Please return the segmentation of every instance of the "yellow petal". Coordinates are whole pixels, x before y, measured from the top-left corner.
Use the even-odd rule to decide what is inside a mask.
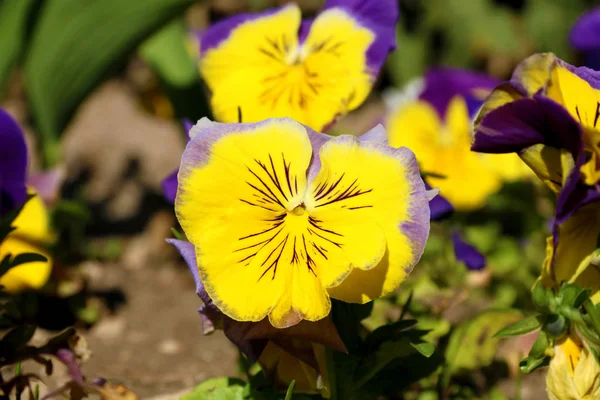
[[[424,241],[427,235],[429,214],[423,184],[419,177],[413,156],[407,149],[388,150],[383,151],[374,144],[359,144],[355,138],[341,137],[324,144],[320,153],[322,168],[310,187],[311,196],[306,201],[307,210],[323,226],[336,234],[321,234],[340,246],[328,246],[327,260],[323,260],[325,277],[323,282],[332,297],[350,302],[366,302],[382,296],[396,289],[405,278],[422,254]],[[344,261],[354,268],[352,273],[342,281],[338,278],[351,271],[343,269]],[[354,284],[354,275],[364,278],[360,285]],[[337,269],[342,275],[335,274]]]
[[[175,206],[177,216],[188,238],[196,246],[199,271],[207,291],[220,310],[235,320],[259,321],[270,313],[283,296],[288,296],[296,266],[291,265],[292,258],[300,244],[296,235],[295,226],[285,217],[301,203],[306,187],[306,174],[312,151],[306,130],[302,125],[288,119],[267,121],[253,125],[239,125],[238,131],[225,135],[211,144],[204,143],[200,133],[192,141],[183,156],[192,160],[199,154],[206,159],[196,164],[182,165],[179,176],[179,188]],[[319,319],[328,314],[328,310],[319,310]],[[327,295],[322,288],[322,298]]]
[[[50,230],[48,213],[42,200],[36,195],[28,201],[13,223],[16,228],[0,245],[0,260],[9,254],[13,257],[26,253],[37,253],[45,256],[48,260],[44,262],[30,262],[11,269],[0,278],[0,285],[3,285],[8,292],[16,292],[29,289],[39,289],[46,283],[50,276],[52,265],[52,257],[44,248],[52,238],[52,234]]]
[[[237,122],[239,106],[244,122],[254,122],[273,117],[290,117],[319,131],[337,116],[355,108],[363,102],[372,87],[373,79],[367,70],[366,61],[366,51],[374,39],[374,34],[362,26],[348,14],[338,8],[323,11],[313,22],[309,34],[304,43],[299,44],[297,36],[302,16],[297,5],[289,5],[269,15],[247,21],[234,28],[228,38],[216,48],[210,49],[203,56],[200,63],[200,70],[212,93],[211,105],[216,119],[225,122]]]
[[[596,266],[590,265],[588,256],[594,252],[596,248],[597,239],[600,233],[600,209],[597,203],[593,203],[581,208],[559,227],[558,246],[554,250],[552,240],[548,239],[548,255],[544,263],[543,275],[544,283],[553,282],[553,287],[564,281],[571,281],[574,275],[579,274],[574,282],[593,291],[593,295],[597,294],[600,289],[600,271]],[[554,264],[550,263],[554,255]]]
[[[488,162],[494,155],[483,155],[471,151],[471,125],[467,107],[464,100],[457,96],[451,102],[448,108],[445,122],[441,121],[434,108],[426,102],[420,101],[400,108],[391,118],[389,124],[389,143],[394,147],[405,146],[414,151],[422,171],[443,176],[444,178],[431,177],[427,178],[429,184],[440,189],[440,194],[448,199],[457,210],[470,210],[482,206],[486,198],[500,188],[501,179]]]

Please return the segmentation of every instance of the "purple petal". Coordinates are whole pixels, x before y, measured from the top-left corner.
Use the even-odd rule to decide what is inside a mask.
[[[359,142],[363,142],[367,141],[378,142],[387,145],[388,141],[387,132],[382,124],[377,124],[377,125],[365,133],[358,137]]]
[[[569,39],[572,46],[578,51],[587,52],[593,50],[600,50],[600,7],[596,7],[582,15],[575,23],[570,32]]]
[[[419,97],[419,98],[432,104],[442,119],[446,115],[446,110],[452,98],[456,96],[462,96],[466,100],[469,111],[469,115],[473,116],[482,104],[485,98],[485,94],[501,83],[500,81],[484,74],[458,69],[441,67],[443,68],[432,68],[427,71],[424,78],[424,88]]]
[[[445,198],[439,194],[429,201],[430,213],[430,220],[434,221],[438,221],[446,218],[450,216],[454,211],[454,209],[450,202]],[[426,190],[431,190],[431,188],[425,181],[425,186]]]
[[[25,139],[22,131],[14,119],[4,110],[0,108],[0,216],[14,208],[18,207],[25,201],[26,195],[26,187],[27,149]]]
[[[200,53],[202,57],[208,50],[218,47],[222,42],[228,38],[234,29],[246,22],[255,20],[272,15],[287,7],[298,7],[295,5],[286,5],[281,7],[270,9],[260,13],[241,13],[225,19],[209,27],[205,32],[197,34],[200,40]]]
[[[206,292],[198,271],[194,246],[190,242],[174,239],[167,239],[166,241],[176,247],[182,257],[186,263],[194,279],[196,286],[196,294],[200,297],[204,304],[198,311],[200,315],[203,326],[203,333],[207,334],[214,331],[215,327],[221,327],[223,315],[219,309],[214,304],[209,296]]]
[[[192,128],[194,125],[194,123],[188,119],[186,118],[185,117],[182,121],[182,125],[186,133],[186,137],[188,141],[189,139],[189,133]]]
[[[367,63],[373,75],[377,75],[381,67],[385,61],[389,53],[397,47],[396,38],[396,27],[399,17],[399,9],[397,0],[327,0],[323,10],[338,8],[347,12],[359,21],[359,23],[375,33],[376,38],[367,51]]]
[[[312,19],[303,19],[301,23],[298,35],[298,39],[300,44],[302,44],[306,39],[310,31],[310,29],[314,20],[314,19],[310,18]]]
[[[85,384],[85,380],[83,376],[75,354],[70,350],[64,348],[58,350],[55,355],[67,368],[69,376],[78,384],[84,386]]]
[[[60,193],[60,189],[65,178],[65,172],[63,168],[54,168],[30,176],[27,180],[27,185],[33,188],[36,192],[47,205],[52,204],[58,200]]]
[[[570,151],[575,155],[579,153],[581,146],[581,129],[579,125],[562,106],[552,100],[537,95],[532,98],[524,98],[504,105],[488,113],[483,119],[477,129],[472,147],[473,151],[488,153],[504,153],[517,152],[536,144],[545,144],[557,148],[563,148]]]
[[[163,194],[165,198],[169,203],[174,204],[177,192],[178,182],[178,175],[179,169],[177,169],[168,176],[162,182],[162,186]]]
[[[484,256],[474,247],[463,240],[460,236],[458,232],[452,232],[452,239],[454,250],[455,256],[457,260],[464,263],[469,270],[480,270],[484,268],[486,264],[486,260]]]
[[[600,71],[596,71],[587,67],[576,67],[565,62],[561,60],[558,60],[558,63],[563,66],[571,72],[578,76],[589,83],[594,89],[600,89]]]

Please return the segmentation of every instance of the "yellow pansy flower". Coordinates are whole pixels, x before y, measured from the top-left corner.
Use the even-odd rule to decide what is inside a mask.
[[[223,122],[239,122],[238,109],[242,110],[244,122],[255,122],[272,117],[290,117],[317,130],[321,130],[336,118],[356,108],[365,100],[388,53],[395,48],[395,27],[398,17],[398,3],[394,0],[329,0],[321,13],[313,19],[303,21],[300,9],[295,3],[257,14],[239,14],[213,25],[200,35],[200,72],[211,93],[211,106],[216,119]]]
[[[381,126],[358,138],[346,135],[333,138],[316,132],[290,119],[268,119],[255,124],[218,124],[202,119],[190,132],[191,139],[183,155],[179,172],[175,211],[186,236],[195,248],[199,274],[208,295],[219,310],[232,319],[240,321],[259,321],[268,316],[271,325],[281,328],[296,324],[302,320],[317,321],[328,315],[331,307],[330,297],[349,302],[364,303],[389,293],[399,286],[421,256],[429,230],[428,196],[412,152],[405,148],[394,149],[375,141],[386,136]]]

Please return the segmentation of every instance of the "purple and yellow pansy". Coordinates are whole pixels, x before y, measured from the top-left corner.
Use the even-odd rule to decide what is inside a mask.
[[[266,318],[277,328],[289,327],[303,320],[318,321],[330,314],[330,297],[349,302],[364,303],[385,295],[397,288],[420,258],[429,232],[429,199],[433,194],[425,189],[413,153],[405,148],[394,149],[381,142],[386,136],[382,127],[377,127],[359,138],[346,135],[330,138],[288,118],[242,124],[220,124],[203,119],[190,130],[190,140],[182,158],[175,208],[177,217],[189,241],[194,245],[199,274],[210,300],[223,313],[234,320],[258,322]]]
[[[45,256],[47,261],[26,263],[11,269],[0,278],[0,283],[8,293],[31,289],[38,289],[46,283],[50,275],[52,264],[52,260],[46,249],[53,237],[50,228],[49,216],[43,200],[36,192],[34,186],[29,184],[27,177],[27,149],[23,133],[14,119],[5,111],[0,108],[0,218],[12,210],[22,206],[26,199],[28,194],[32,196],[25,204],[18,215],[11,224],[14,228],[0,244],[0,260],[9,255],[13,257],[26,253],[37,253]],[[50,174],[48,178],[39,174],[32,183],[37,184],[42,187],[42,191],[46,192],[48,180],[54,179],[54,174]]]
[[[426,181],[433,186],[440,188],[440,192],[458,211],[468,211],[481,207],[489,195],[499,190],[503,182],[522,178],[526,173],[517,157],[511,155],[491,157],[471,152],[472,133],[471,122],[486,96],[500,82],[488,76],[463,70],[447,68],[436,68],[428,71],[423,79],[421,88],[415,99],[404,100],[398,107],[392,106],[386,122],[391,146],[406,146],[415,152],[421,169],[426,175]]]
[[[599,301],[600,273],[596,268],[587,268],[596,262],[594,256],[600,231],[600,193],[599,189],[600,168],[600,73],[584,67],[576,68],[557,58],[551,53],[534,55],[527,59],[516,69],[510,82],[498,86],[486,101],[476,121],[476,132],[472,150],[493,153],[515,152],[558,197],[552,237],[548,239],[548,255],[544,265],[542,280],[547,286],[558,285],[564,281],[574,282],[594,290],[594,300]]]
[[[289,117],[314,129],[321,131],[338,117],[356,108],[366,99],[387,56],[396,47],[395,28],[399,13],[397,0],[328,0],[321,12],[312,19],[303,19],[299,6],[293,3],[260,13],[239,14],[219,22],[200,34],[200,72],[211,94],[212,111],[218,122],[238,122],[240,109],[245,122],[257,122],[268,118]]]

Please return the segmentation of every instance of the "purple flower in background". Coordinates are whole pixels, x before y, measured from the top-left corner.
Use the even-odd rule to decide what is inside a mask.
[[[25,201],[27,192],[26,185],[27,155],[27,149],[24,136],[22,131],[14,119],[4,110],[0,108],[0,216],[13,209],[21,205]]]
[[[570,43],[575,49],[584,55],[585,63],[588,67],[598,70],[600,69],[600,7],[596,7],[581,16],[572,27],[569,36]]]
[[[461,236],[458,232],[452,232],[452,240],[455,256],[457,260],[465,264],[466,267],[470,270],[480,270],[484,268],[486,264],[486,258],[472,245],[463,240]]]
[[[322,11],[313,18],[303,20],[299,6],[292,3],[260,13],[239,14],[219,22],[200,34],[200,72],[211,93],[211,107],[216,119],[223,122],[238,122],[238,109],[242,110],[244,122],[257,122],[268,118],[289,117],[320,132],[338,117],[358,107],[366,99],[387,56],[396,46],[395,29],[399,14],[398,0],[328,0]]]
[[[501,82],[494,78],[484,74],[462,69],[444,67],[430,68],[424,75],[424,86],[418,98],[427,102],[433,106],[441,117],[446,116],[446,111],[452,99],[456,96],[460,96],[465,100],[470,116],[473,117],[491,90]]]

